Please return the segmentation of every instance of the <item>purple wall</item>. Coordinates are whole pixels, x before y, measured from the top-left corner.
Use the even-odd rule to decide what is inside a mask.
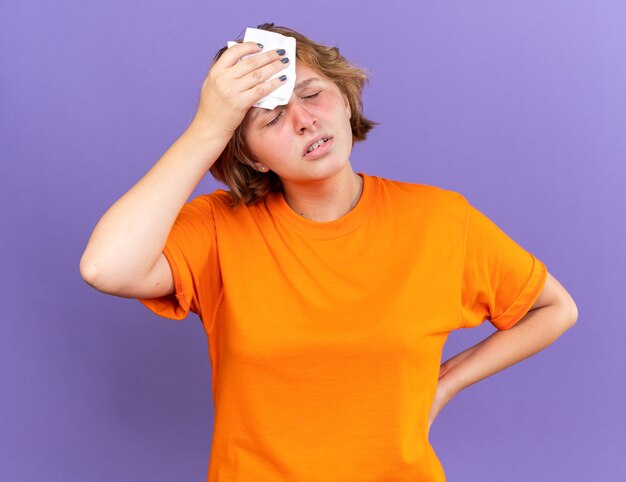
[[[141,178],[183,131],[194,114],[200,87],[215,52],[247,27],[269,21],[294,28],[316,40],[338,46],[346,57],[373,73],[363,96],[366,115],[380,122],[365,143],[355,146],[351,158],[355,170],[399,180],[436,185],[461,192],[520,244],[537,255],[578,302],[579,322],[553,345],[533,357],[464,390],[441,411],[429,436],[451,482],[626,480],[626,468],[618,461],[625,448],[624,340],[626,336],[625,242],[626,180],[626,3],[615,1],[485,2],[376,2],[321,0],[286,9],[284,2],[157,2],[7,2],[0,5],[0,153],[0,193],[2,272],[0,342],[0,481],[205,481],[212,431],[211,377],[206,336],[196,314],[179,323],[155,316],[137,301],[104,295],[83,282],[78,263],[93,227],[107,208]],[[445,348],[444,360],[489,335],[494,329],[488,322],[478,328],[453,332]],[[221,187],[208,174],[191,197]]]

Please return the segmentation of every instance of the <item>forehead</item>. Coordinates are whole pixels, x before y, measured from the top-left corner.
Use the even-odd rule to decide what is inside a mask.
[[[302,89],[310,85],[313,87],[320,84],[329,82],[330,80],[314,69],[299,61],[296,66],[296,83],[294,89],[294,91]],[[248,121],[251,122],[260,117],[264,117],[273,112],[272,110],[256,107],[251,107],[248,111],[246,116]]]
[[[296,70],[296,81],[300,80],[306,76],[312,76],[314,75],[322,78],[322,74],[316,70],[306,64],[302,62],[297,62],[295,70]]]

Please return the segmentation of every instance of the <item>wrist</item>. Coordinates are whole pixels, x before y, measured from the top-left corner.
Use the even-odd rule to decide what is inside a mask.
[[[205,141],[209,141],[215,143],[222,143],[225,147],[232,137],[232,133],[223,132],[216,128],[211,126],[211,124],[201,120],[196,116],[189,125],[186,130],[189,135],[200,138]]]

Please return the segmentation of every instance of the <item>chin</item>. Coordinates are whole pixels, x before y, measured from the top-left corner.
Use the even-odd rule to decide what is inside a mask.
[[[351,169],[350,163],[348,158],[346,158],[342,161],[338,161],[335,159],[329,159],[330,162],[321,162],[311,170],[316,174],[315,178],[328,178],[333,177],[342,173],[347,169]]]

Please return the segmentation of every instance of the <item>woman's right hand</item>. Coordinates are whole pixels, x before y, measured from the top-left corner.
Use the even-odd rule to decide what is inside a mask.
[[[258,101],[283,84],[279,77],[265,82],[277,72],[287,67],[289,63],[282,63],[280,59],[284,57],[273,50],[257,55],[251,56],[239,61],[241,57],[258,52],[262,49],[254,42],[242,42],[227,49],[212,67],[202,85],[198,110],[191,124],[198,128],[212,131],[230,138],[243,120],[248,110]]]

